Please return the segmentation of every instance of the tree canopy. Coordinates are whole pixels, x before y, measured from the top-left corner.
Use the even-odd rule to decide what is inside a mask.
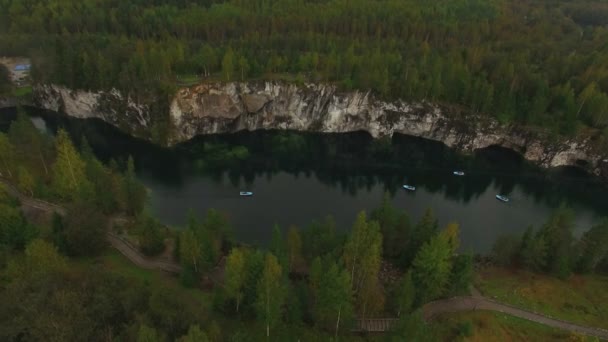
[[[581,124],[602,128],[608,125],[608,71],[606,64],[608,32],[603,14],[608,13],[608,5],[602,0],[554,1],[549,5],[544,1],[468,0],[427,2],[418,0],[241,1],[237,0],[117,2],[113,0],[51,0],[15,0],[0,2],[0,49],[10,55],[32,56],[32,76],[35,82],[52,82],[80,89],[121,89],[140,98],[170,92],[193,76],[230,81],[245,79],[274,78],[331,82],[345,89],[371,89],[383,97],[451,104],[469,111],[493,116],[504,122],[517,122],[547,127],[564,134],[573,134]],[[155,115],[155,124],[162,123],[166,113]]]

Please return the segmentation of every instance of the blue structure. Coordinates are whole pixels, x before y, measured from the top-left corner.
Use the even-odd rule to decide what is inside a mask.
[[[25,71],[30,70],[31,66],[30,64],[18,64],[20,65],[16,65],[14,69],[16,71]]]

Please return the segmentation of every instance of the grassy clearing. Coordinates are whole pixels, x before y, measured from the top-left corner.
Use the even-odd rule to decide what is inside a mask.
[[[177,76],[177,83],[181,85],[192,85],[200,83],[202,79],[200,75],[192,74],[183,74]]]
[[[162,285],[170,288],[183,294],[199,301],[199,304],[206,308],[210,309],[212,302],[212,297],[211,293],[206,292],[196,289],[186,288],[180,285],[178,280],[175,276],[164,273],[160,271],[143,269],[138,267],[133,264],[121,254],[117,251],[113,249],[109,249],[106,253],[99,258],[97,262],[108,271],[119,274],[127,278],[139,281],[155,286]]]
[[[478,272],[475,281],[475,286],[486,296],[512,305],[548,315],[552,317],[566,320],[581,324],[595,327],[608,328],[608,277],[595,275],[575,275],[566,280],[561,280],[557,278],[521,270],[510,270],[493,267],[488,267]]]
[[[442,341],[477,341],[481,342],[492,341],[566,341],[578,336],[572,334],[568,332],[559,330],[508,315],[489,311],[472,311],[455,314],[444,314],[435,319],[432,324],[435,331],[437,331]]]
[[[13,92],[13,96],[18,97],[22,97],[31,95],[32,91],[32,87],[30,86],[26,86],[24,87],[20,87],[14,88]]]
[[[310,81],[305,75],[302,75],[290,73],[265,73],[258,77],[245,77],[245,81],[276,81],[281,82],[296,83]],[[188,74],[178,75],[176,82],[179,86],[190,86],[203,83],[225,82],[224,75],[221,73],[214,73],[201,79],[200,75]],[[232,82],[241,82],[240,73],[237,72],[232,78]]]

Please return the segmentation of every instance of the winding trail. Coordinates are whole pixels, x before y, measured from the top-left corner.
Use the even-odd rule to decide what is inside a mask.
[[[112,232],[107,232],[107,238],[113,248],[117,249],[124,256],[137,266],[144,269],[155,270],[160,270],[168,273],[177,274],[181,273],[181,266],[174,262],[166,260],[151,258],[144,255],[134,246],[129,242],[127,240]]]
[[[117,250],[123,255],[137,266],[141,268],[152,270],[159,270],[178,275],[181,271],[181,267],[178,263],[165,259],[151,258],[144,255],[126,239],[108,229],[107,232],[107,239],[111,246]],[[27,196],[22,193],[5,179],[0,178],[0,183],[7,192],[18,199],[22,207],[29,207],[49,213],[55,212],[63,216],[67,213],[66,209],[62,206]],[[120,224],[126,222],[125,217],[116,216],[109,218],[108,227],[109,229],[114,224]]]
[[[545,315],[518,308],[486,298],[480,294],[478,290],[471,288],[472,295],[452,298],[431,302],[422,307],[424,319],[429,320],[440,314],[476,310],[486,310],[500,312],[548,326],[596,337],[601,339],[608,340],[608,330],[580,325],[566,321],[549,317]],[[159,270],[175,274],[180,273],[181,269],[180,265],[172,261],[147,257],[128,241],[108,229],[107,238],[111,245],[138,267],[151,270]],[[9,194],[19,199],[22,205],[47,212],[56,212],[61,215],[65,215],[66,211],[62,206],[29,197],[23,194],[5,179],[0,178],[0,182]],[[370,319],[358,320],[356,331],[381,332],[389,330],[391,325],[399,320],[393,318],[385,319]],[[126,222],[124,217],[110,217],[109,225]]]
[[[492,300],[482,296],[473,294],[473,296],[456,297],[448,299],[435,301],[427,304],[423,307],[423,316],[428,320],[439,314],[463,311],[486,310],[500,312],[548,326],[596,337],[601,339],[608,340],[608,330],[598,328],[583,326],[537,313],[525,310]]]

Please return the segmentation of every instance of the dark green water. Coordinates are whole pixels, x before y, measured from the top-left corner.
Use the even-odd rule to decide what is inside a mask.
[[[190,209],[202,215],[210,207],[226,212],[233,224],[236,237],[244,242],[265,244],[270,238],[272,226],[276,223],[285,229],[292,224],[303,226],[312,221],[332,214],[341,230],[349,230],[357,211],[374,209],[387,193],[395,205],[408,211],[412,219],[417,220],[427,208],[432,208],[442,225],[452,221],[460,222],[462,247],[476,252],[487,252],[496,238],[502,233],[521,233],[530,225],[541,225],[552,210],[565,201],[576,211],[576,234],[580,234],[608,213],[608,190],[595,179],[576,169],[568,168],[544,171],[531,166],[513,152],[496,147],[480,150],[470,157],[455,153],[440,143],[404,136],[397,136],[387,141],[375,141],[365,133],[339,134],[300,134],[280,132],[245,132],[229,135],[200,137],[171,149],[164,149],[130,137],[99,121],[68,119],[48,112],[32,111],[32,118],[39,128],[53,132],[64,126],[78,142],[85,135],[99,158],[106,161],[112,158],[124,162],[129,155],[133,155],[140,178],[150,191],[149,210],[166,224],[183,225]],[[4,130],[14,113],[5,109],[2,113]],[[500,203],[494,198],[498,193],[509,195],[511,203]],[[417,192],[407,192],[400,188],[403,183],[417,186]],[[247,198],[238,196],[241,190],[254,191],[254,196]],[[467,176],[457,177],[451,174],[456,169],[465,171]]]

